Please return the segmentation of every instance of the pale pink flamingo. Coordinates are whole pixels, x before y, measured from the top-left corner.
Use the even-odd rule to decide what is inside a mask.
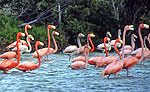
[[[96,36],[92,33],[90,33],[89,35],[88,33],[87,40],[88,43],[89,45],[89,41],[92,47],[92,49],[90,49],[90,52],[93,52],[95,49],[94,45],[91,39],[92,38]],[[83,56],[80,56],[76,57],[71,60],[72,62],[79,61],[85,61],[85,57]],[[83,45],[82,50],[83,52],[84,47]]]
[[[18,32],[17,37],[17,44],[16,42],[17,49],[18,59],[17,57],[17,62],[14,61],[9,59],[4,60],[0,62],[0,70],[4,71],[4,73],[8,73],[10,69],[14,68],[18,65],[20,60],[20,56],[19,45],[18,45],[20,38],[19,40],[20,36],[25,36],[25,34],[20,32]]]
[[[55,31],[52,32],[52,37],[54,44],[54,48],[49,48],[49,51],[48,48],[39,49],[38,51],[40,56],[51,54],[56,53],[58,49],[58,47],[56,41],[54,37],[55,33],[57,35],[59,35],[59,33]],[[37,57],[37,52],[34,52],[33,55],[33,57]]]
[[[48,48],[43,48],[38,50],[40,56],[43,56],[47,54],[51,51],[50,44],[50,34],[49,30],[52,29],[56,29],[56,26],[52,25],[48,25],[47,29],[48,37]],[[36,52],[34,52],[33,55],[34,59],[36,57],[38,57]]]
[[[132,68],[133,66],[139,62],[141,62],[143,59],[145,54],[144,51],[144,46],[142,37],[141,33],[141,29],[144,28],[149,28],[149,25],[141,23],[138,28],[138,32],[141,44],[142,49],[142,53],[140,54],[142,54],[140,58],[132,57],[126,57],[124,60],[123,65],[123,69],[126,69],[127,71],[127,77],[128,75],[128,69]],[[123,40],[123,54],[124,52],[125,38],[126,31],[124,31]],[[123,57],[124,59],[124,54],[122,55]]]
[[[29,71],[31,71],[39,68],[41,64],[41,60],[38,50],[38,45],[44,46],[43,45],[45,44],[41,43],[43,42],[37,41],[35,45],[35,49],[37,53],[38,57],[38,59],[39,63],[37,64],[33,62],[24,62],[15,67],[15,68],[24,72]]]
[[[87,45],[84,46],[84,51],[85,61],[80,61],[72,62],[72,63],[69,67],[72,69],[78,69],[87,68],[88,60],[89,50],[89,46]]]
[[[118,39],[117,38],[115,44],[114,48],[119,56],[120,58],[120,60],[115,62],[113,62],[106,66],[106,67],[101,73],[105,79],[106,75],[110,75],[108,77],[108,79],[111,74],[115,74],[119,72],[119,70],[120,72],[123,66],[123,59],[121,59],[121,56],[116,46],[116,43],[121,41]]]
[[[124,55],[126,56],[132,53],[133,50],[134,52],[135,46],[135,42],[136,40],[134,39],[138,37],[134,34],[132,34],[131,37],[131,45],[125,45],[124,47]],[[121,56],[122,55],[122,51],[120,51]],[[119,49],[122,50],[123,48]]]

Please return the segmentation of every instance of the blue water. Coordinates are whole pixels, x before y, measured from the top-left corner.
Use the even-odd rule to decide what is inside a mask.
[[[144,64],[146,65],[144,66],[140,64],[135,65],[130,71],[129,74],[130,77],[126,77],[126,71],[124,70],[120,71],[117,78],[114,78],[116,77],[112,75],[111,74],[110,79],[103,79],[103,77],[99,74],[104,68],[105,67],[101,67],[98,69],[91,65],[90,66],[89,64],[87,69],[77,70],[73,70],[67,67],[72,63],[68,60],[68,56],[63,54],[56,54],[52,55],[49,55],[48,59],[50,59],[47,61],[42,63],[41,67],[39,69],[32,71],[29,73],[25,73],[15,69],[10,70],[8,74],[4,74],[1,70],[0,73],[0,92],[51,92],[150,92],[150,60],[146,60]],[[26,54],[22,56],[22,58],[21,62],[25,61],[26,60],[32,60],[36,62],[37,62],[37,59],[34,59],[30,58],[32,54]],[[93,53],[89,56],[94,56],[99,55],[98,53]]]

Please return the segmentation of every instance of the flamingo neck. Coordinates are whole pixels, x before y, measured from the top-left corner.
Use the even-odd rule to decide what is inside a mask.
[[[131,36],[131,42],[132,50],[136,49],[135,48],[135,45],[134,38],[135,37]]]
[[[141,44],[142,50],[142,55],[140,59],[138,60],[141,61],[144,59],[144,48],[143,39],[141,33],[141,27],[139,25],[138,32]]]
[[[91,37],[88,37],[88,41],[89,40],[92,47],[93,48],[89,51],[93,52],[95,49],[94,45],[91,39]]]
[[[106,56],[107,58],[108,56],[108,54],[106,46],[106,41],[104,37],[104,45]]]
[[[54,37],[54,34],[52,34],[52,37],[55,48],[53,52],[54,53],[56,53],[58,49],[58,47],[56,41]]]
[[[77,38],[77,42],[80,49],[82,47],[79,35]]]
[[[48,38],[48,52],[50,48],[50,33],[49,28],[47,28]]]
[[[144,43],[143,41],[144,45],[144,48],[147,50],[149,50],[146,45],[146,40],[148,40],[147,36],[144,37]]]
[[[121,57],[122,58],[116,45],[117,41],[116,43],[115,41],[114,48],[118,55],[121,61]]]
[[[16,42],[17,50],[18,57],[17,60],[17,65],[18,65],[20,60],[20,56],[19,43],[19,36],[17,36],[17,44]]]
[[[25,52],[31,52],[32,48],[30,43],[29,40],[30,38],[27,36],[26,40],[28,45],[29,45],[29,49]]]
[[[118,34],[118,39],[121,40],[121,35],[119,31]]]
[[[122,63],[124,60],[124,51],[125,41],[126,29],[124,27],[123,38],[123,43],[122,56]]]
[[[29,36],[28,35],[27,26],[25,26],[25,33],[27,37]],[[28,38],[28,39],[30,43],[30,39]]]
[[[41,64],[41,58],[38,51],[38,43],[37,45],[36,43],[35,48],[38,58],[39,63],[37,68],[39,68]]]

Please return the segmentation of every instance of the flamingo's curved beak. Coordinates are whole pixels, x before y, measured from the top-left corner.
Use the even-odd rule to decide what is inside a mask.
[[[55,34],[58,35],[59,35],[59,33],[55,31]]]
[[[52,29],[56,29],[56,26],[52,25],[51,26]]]
[[[91,35],[90,33],[91,37],[95,37],[95,36],[92,32]]]
[[[110,42],[110,38],[107,37],[108,42]]]
[[[33,27],[30,25],[27,26],[31,29]]]
[[[144,27],[148,29],[149,27],[149,25],[148,24],[144,24]]]
[[[25,36],[25,34],[23,33],[20,34],[23,36]]]
[[[81,37],[85,37],[85,35],[81,33],[81,35],[80,33]]]
[[[123,41],[121,40],[118,41],[123,44]]]
[[[134,26],[133,25],[129,25],[129,30],[133,30],[132,31],[134,30]]]
[[[107,34],[111,37],[113,36],[111,34],[108,30]]]
[[[34,38],[31,34],[27,36],[29,36],[30,39],[31,37],[31,40],[34,40]]]
[[[41,44],[39,45],[44,46],[44,43],[42,42],[39,43]]]

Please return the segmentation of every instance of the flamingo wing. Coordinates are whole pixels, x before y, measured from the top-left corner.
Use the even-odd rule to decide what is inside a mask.
[[[72,45],[67,47],[66,47],[64,51],[62,52],[65,53],[71,53],[77,50],[77,46],[76,45]]]

